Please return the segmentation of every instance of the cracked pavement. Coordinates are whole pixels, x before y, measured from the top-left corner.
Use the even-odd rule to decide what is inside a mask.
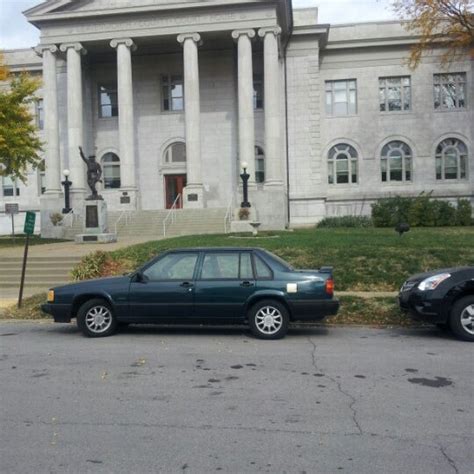
[[[472,473],[474,436],[473,345],[456,340],[433,329],[384,329],[319,327],[291,329],[287,338],[280,341],[258,341],[241,328],[207,328],[131,327],[108,339],[84,339],[74,325],[25,322],[0,322],[0,427],[1,472],[20,473],[222,472]]]

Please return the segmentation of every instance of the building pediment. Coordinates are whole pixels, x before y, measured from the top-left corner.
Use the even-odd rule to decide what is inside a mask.
[[[78,41],[82,42],[107,40],[119,36],[124,36],[138,38],[150,36],[160,36],[173,35],[191,31],[198,31],[203,33],[244,28],[257,28],[280,25],[285,36],[292,28],[292,15],[291,0],[130,0],[50,0],[24,12],[27,20],[41,30],[41,43],[56,43],[67,41]]]

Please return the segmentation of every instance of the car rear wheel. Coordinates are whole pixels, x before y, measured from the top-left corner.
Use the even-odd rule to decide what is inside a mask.
[[[455,303],[451,311],[450,320],[450,326],[453,333],[459,338],[468,341],[474,342],[474,296],[466,296]]]
[[[289,319],[289,313],[285,306],[274,300],[263,300],[254,305],[249,311],[248,317],[250,328],[254,336],[263,339],[279,339],[284,337],[288,331]]]
[[[84,335],[88,337],[104,337],[112,335],[116,330],[118,325],[111,306],[104,299],[92,299],[83,304],[79,309],[77,315],[77,325]]]

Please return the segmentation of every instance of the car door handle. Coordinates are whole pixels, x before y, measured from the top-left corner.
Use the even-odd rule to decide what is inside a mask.
[[[193,287],[193,284],[190,282],[184,282],[180,284],[180,286],[185,288],[189,288]]]
[[[245,281],[240,284],[241,287],[251,287],[255,285],[251,282],[249,281]]]

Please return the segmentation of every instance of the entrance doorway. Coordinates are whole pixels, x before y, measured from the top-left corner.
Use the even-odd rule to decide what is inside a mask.
[[[173,205],[174,202],[179,195],[183,196],[183,190],[186,185],[186,174],[181,174],[179,175],[165,175],[165,191],[166,209],[170,209]],[[183,199],[180,199],[177,204],[176,208],[182,208]]]

